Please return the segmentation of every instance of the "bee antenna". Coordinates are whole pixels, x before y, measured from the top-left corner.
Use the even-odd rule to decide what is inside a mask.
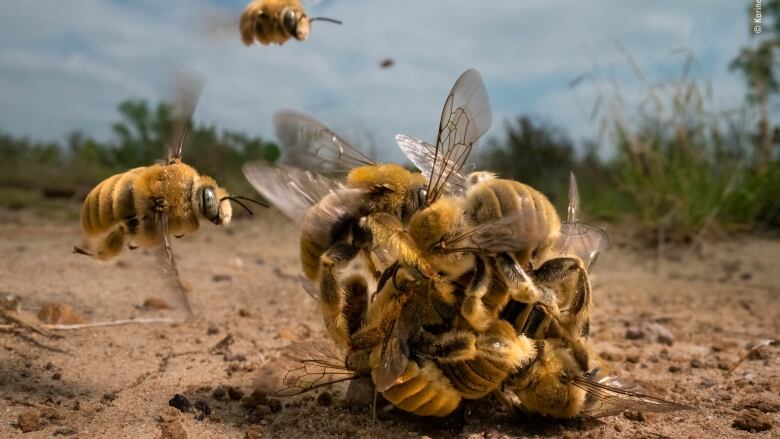
[[[267,203],[248,197],[240,195],[235,195],[234,194],[233,199],[239,199],[252,202],[261,206],[268,208],[269,206]]]
[[[243,203],[237,198],[235,197],[228,196],[220,199],[220,202],[226,199],[232,201],[236,203],[246,210],[250,215],[251,216],[253,216],[253,212]]]
[[[335,24],[342,25],[342,21],[334,19],[323,17],[313,17],[309,19],[309,22],[316,21],[323,21],[330,22]]]

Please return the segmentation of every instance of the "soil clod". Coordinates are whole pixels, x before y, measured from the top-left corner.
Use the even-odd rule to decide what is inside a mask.
[[[24,412],[19,415],[17,421],[17,425],[20,430],[25,433],[39,430],[43,428],[43,423],[40,418],[40,414],[35,410],[29,410]]]
[[[188,413],[192,411],[193,406],[190,400],[185,396],[181,394],[175,394],[169,401],[169,405],[177,409],[182,412]]]
[[[744,413],[735,419],[732,424],[732,427],[736,429],[755,433],[765,431],[772,429],[772,419],[767,415],[754,411],[751,411]]]

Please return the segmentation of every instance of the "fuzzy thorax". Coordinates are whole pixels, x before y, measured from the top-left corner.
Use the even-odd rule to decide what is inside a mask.
[[[350,171],[346,179],[348,187],[369,191],[369,193],[377,193],[381,195],[373,197],[374,211],[391,212],[399,211],[403,205],[409,192],[425,185],[425,178],[420,174],[411,172],[396,164],[384,164],[382,165],[368,165],[355,168]]]

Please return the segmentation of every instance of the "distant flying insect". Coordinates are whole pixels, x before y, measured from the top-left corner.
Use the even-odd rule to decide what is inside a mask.
[[[264,46],[273,43],[281,45],[291,38],[301,41],[308,39],[310,31],[310,23],[314,21],[325,21],[337,24],[343,24],[338,20],[322,17],[308,17],[305,12],[299,0],[254,0],[246,6],[240,18],[239,26],[242,42],[249,47],[256,41]]]
[[[168,145],[167,163],[135,168],[107,178],[89,192],[82,207],[81,220],[83,235],[83,247],[74,246],[74,253],[82,254],[103,260],[112,258],[120,254],[125,246],[129,248],[163,246],[167,262],[180,288],[182,305],[192,314],[184,286],[179,275],[171,245],[171,235],[178,238],[198,230],[200,219],[205,219],[217,225],[226,225],[231,221],[232,213],[231,200],[252,213],[240,200],[252,202],[267,207],[264,203],[247,197],[231,195],[212,178],[201,174],[181,160],[188,123],[197,103],[201,88],[200,83],[188,77],[179,97],[180,117],[174,129],[173,142]]]
[[[381,59],[380,65],[379,63],[380,68],[385,69],[392,67],[395,63],[394,59],[390,58],[386,58],[382,60]]]

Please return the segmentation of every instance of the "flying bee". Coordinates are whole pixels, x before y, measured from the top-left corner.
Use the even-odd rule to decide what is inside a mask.
[[[607,375],[606,371],[600,366],[583,368],[566,341],[559,339],[549,339],[537,342],[538,356],[526,367],[506,381],[504,391],[514,395],[520,400],[521,410],[531,413],[558,418],[572,418],[577,417],[596,418],[615,415],[627,410],[663,413],[694,409],[689,406],[668,401],[641,393],[640,389],[619,378]],[[589,351],[593,350],[589,343],[583,342],[582,346]],[[593,359],[598,358],[595,354],[589,352],[589,357]]]
[[[342,25],[341,21],[323,17],[308,17],[299,0],[253,0],[247,5],[240,18],[239,25],[242,42],[249,47],[256,41],[264,46],[273,43],[281,45],[291,38],[302,41],[308,38],[312,21],[324,21]]]
[[[265,206],[262,202],[243,196],[231,195],[212,178],[198,173],[194,168],[182,162],[182,154],[189,121],[195,109],[202,85],[190,78],[182,78],[183,85],[178,97],[179,115],[175,124],[173,140],[168,146],[168,155],[166,163],[140,167],[107,178],[90,191],[83,204],[81,215],[81,223],[83,235],[83,246],[74,246],[74,253],[87,255],[102,260],[110,259],[120,254],[124,248],[151,247],[162,245],[167,263],[179,286],[181,303],[191,315],[192,310],[179,274],[171,244],[171,235],[178,237],[197,231],[201,220],[205,219],[217,225],[229,224],[232,217],[231,200],[252,213],[242,200]]]

